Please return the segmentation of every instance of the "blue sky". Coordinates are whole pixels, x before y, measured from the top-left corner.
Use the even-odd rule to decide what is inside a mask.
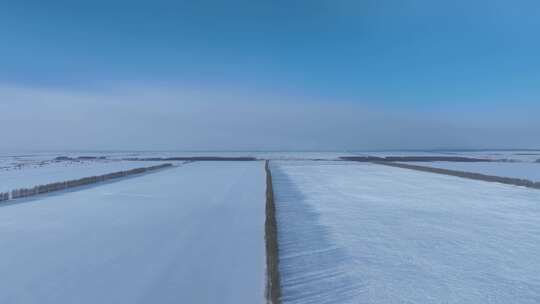
[[[107,1],[22,1],[0,2],[0,108],[4,117],[0,122],[0,133],[17,149],[79,148],[84,149],[211,149],[348,149],[453,148],[539,148],[540,142],[536,135],[540,129],[536,117],[540,112],[540,3],[536,1],[434,1],[422,0],[352,1],[348,0],[278,1]],[[140,131],[142,135],[130,134],[135,140],[118,140],[130,132],[114,126],[116,122]],[[63,132],[74,137],[68,142],[54,142],[47,133]],[[89,125],[93,121],[111,127],[98,134]],[[259,123],[273,121],[289,129],[263,128]],[[15,133],[6,129],[8,123],[27,125]],[[42,141],[31,140],[36,129],[44,132]],[[154,120],[164,114],[170,122],[163,126]],[[37,109],[45,102],[49,111],[46,118]],[[66,124],[66,117],[79,117],[78,123]],[[88,134],[86,142],[78,141],[76,134]],[[33,120],[24,115],[29,108],[35,111]],[[85,113],[73,108],[75,104],[84,104]],[[261,131],[268,135],[268,141],[258,140]],[[168,131],[181,128],[191,133]],[[231,113],[224,119],[218,112]],[[269,117],[264,113],[273,112],[275,116]]]

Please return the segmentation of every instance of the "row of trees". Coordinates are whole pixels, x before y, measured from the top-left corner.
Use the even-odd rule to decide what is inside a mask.
[[[125,171],[121,171],[102,175],[82,178],[78,179],[35,186],[31,188],[22,188],[11,191],[11,196],[9,192],[4,193],[0,193],[0,201],[5,201],[5,200],[22,198],[42,194],[73,188],[96,183],[118,178],[160,169],[172,166],[172,164],[168,163],[164,164],[141,168],[137,168]]]
[[[421,171],[426,172],[442,174],[476,180],[479,180],[491,182],[495,182],[512,185],[518,186],[522,186],[531,188],[540,189],[540,182],[535,182],[530,180],[498,176],[487,175],[478,173],[461,171],[438,168],[401,163],[387,162],[373,162],[375,163],[388,166],[403,168]]]
[[[281,298],[281,288],[279,266],[279,255],[276,212],[271,172],[269,162],[267,159],[265,162],[266,184],[266,200],[265,213],[266,217],[265,224],[266,261],[267,280],[266,283],[266,295],[267,303],[274,304],[280,303],[279,299]]]
[[[10,196],[9,197],[9,192],[4,192],[6,193],[0,193],[0,202],[3,201],[9,200]]]

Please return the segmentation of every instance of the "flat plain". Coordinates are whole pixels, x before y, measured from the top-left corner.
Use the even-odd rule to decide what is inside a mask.
[[[479,158],[479,162],[421,162],[417,164],[493,175],[535,179],[537,151],[439,152],[260,152],[182,152],[51,153],[0,155],[0,191],[160,164],[165,161],[140,161],[144,159],[163,159],[179,157],[251,157],[251,161],[171,161],[174,167],[153,172],[27,198],[0,202],[0,271],[6,279],[0,285],[0,303],[264,303],[267,276],[265,239],[266,179],[263,160],[269,159],[276,205],[282,303],[540,303],[540,259],[536,256],[540,249],[540,190],[362,162],[343,161],[342,156],[459,156]]]
[[[364,163],[328,162],[274,162],[272,168],[276,201],[282,282],[283,303],[537,303],[540,298],[540,260],[537,256],[540,246],[540,191],[537,190]]]
[[[264,299],[265,269],[264,224],[265,176],[262,162],[224,163],[205,162],[189,164],[133,178],[70,192],[60,193],[19,202],[4,204],[0,210],[0,271],[4,278],[0,287],[0,303],[230,303],[262,303]]]

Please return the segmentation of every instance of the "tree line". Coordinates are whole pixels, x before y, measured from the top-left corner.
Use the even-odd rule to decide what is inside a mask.
[[[58,191],[106,181],[131,175],[144,173],[150,171],[152,171],[173,166],[169,163],[147,167],[137,168],[124,171],[120,171],[102,175],[87,177],[71,180],[51,183],[43,185],[39,185],[29,188],[16,189],[9,192],[0,193],[0,201],[6,201],[12,199],[22,198]]]

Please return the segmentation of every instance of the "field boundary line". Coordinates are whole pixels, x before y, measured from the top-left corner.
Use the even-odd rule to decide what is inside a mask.
[[[540,182],[534,182],[530,180],[524,179],[505,177],[496,176],[470,172],[437,168],[432,167],[415,165],[399,163],[380,161],[376,161],[371,163],[393,167],[415,170],[425,172],[440,174],[475,180],[490,182],[494,182],[504,184],[517,186],[521,186],[534,189],[540,189]]]
[[[277,232],[276,209],[275,205],[271,171],[269,165],[269,160],[265,160],[266,186],[266,209],[265,232],[266,254],[266,271],[267,275],[266,280],[266,300],[268,304],[277,304],[281,303],[281,289],[279,267],[279,253]]]
[[[165,164],[136,168],[124,171],[119,171],[101,175],[85,177],[77,179],[70,180],[50,183],[42,185],[37,185],[30,188],[25,188],[15,189],[9,192],[0,193],[0,203],[9,203],[15,200],[25,198],[62,191],[105,182],[150,172],[154,172],[163,169],[173,167],[172,163],[165,163]]]

